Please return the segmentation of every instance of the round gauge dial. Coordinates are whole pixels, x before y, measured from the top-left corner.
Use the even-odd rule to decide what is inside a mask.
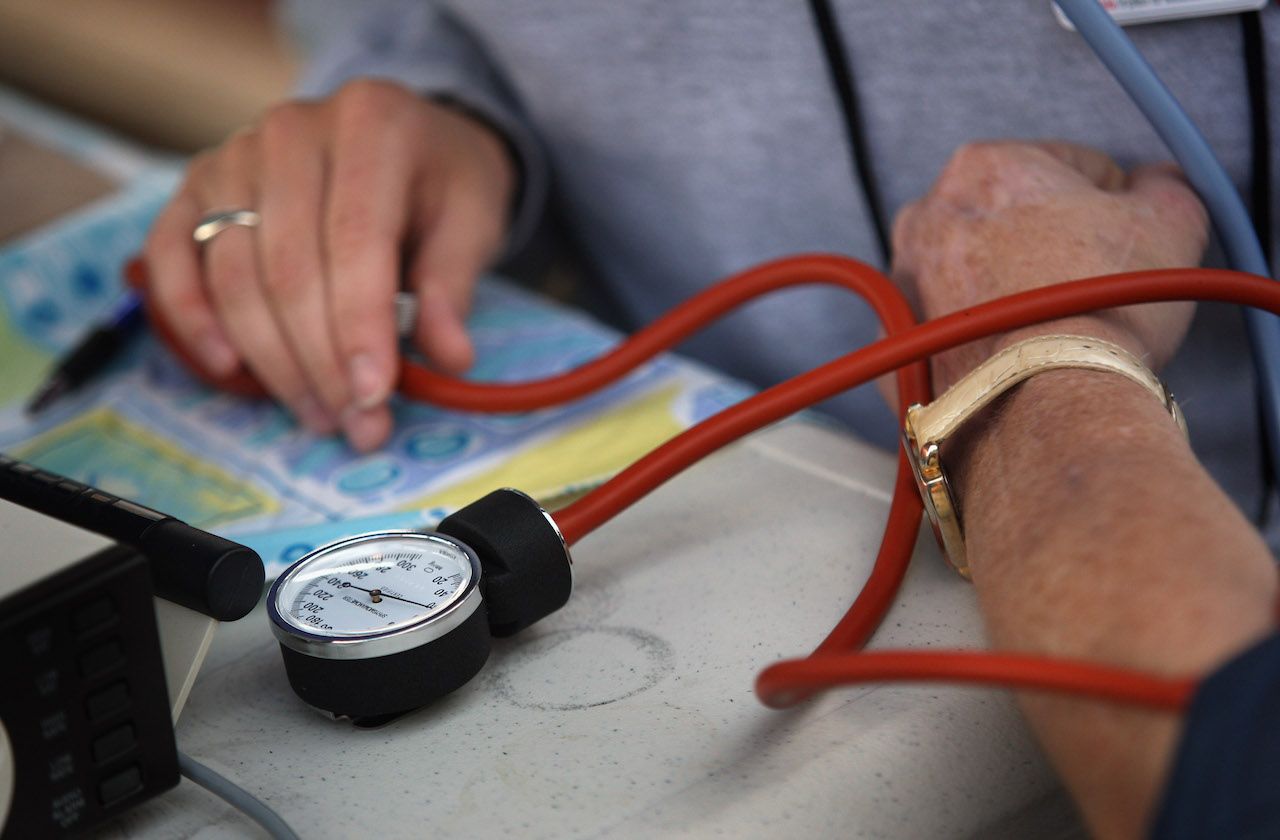
[[[441,534],[388,532],[349,539],[320,549],[297,562],[274,585],[269,601],[269,610],[278,639],[314,655],[325,655],[323,648],[337,645],[348,648],[346,655],[380,655],[405,646],[397,645],[357,653],[359,641],[411,635],[406,644],[420,644],[439,634],[417,632],[455,612],[475,591],[481,569],[472,549]]]
[[[572,587],[571,561],[563,538],[551,517],[535,501],[521,492],[502,488],[446,517],[435,532],[388,531],[362,535],[324,546],[299,559],[275,581],[267,598],[267,611],[291,688],[310,706],[361,725],[376,725],[438,699],[462,686],[479,672],[489,655],[493,636],[509,636],[565,604]]]

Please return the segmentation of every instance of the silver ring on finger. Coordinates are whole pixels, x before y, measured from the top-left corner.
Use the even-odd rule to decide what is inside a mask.
[[[196,244],[202,245],[206,244],[220,233],[231,227],[238,226],[254,228],[260,225],[262,220],[260,214],[255,211],[246,209],[231,209],[211,212],[203,216],[192,232],[192,238]]]

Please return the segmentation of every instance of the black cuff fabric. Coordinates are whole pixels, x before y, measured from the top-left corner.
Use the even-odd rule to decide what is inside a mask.
[[[1204,838],[1231,838],[1235,840],[1257,840],[1280,837],[1280,632],[1253,646],[1207,678],[1200,686],[1189,709],[1175,763],[1153,823],[1152,840],[1188,840]]]

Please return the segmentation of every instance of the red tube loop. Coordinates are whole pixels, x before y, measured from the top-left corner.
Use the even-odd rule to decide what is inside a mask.
[[[497,412],[533,410],[579,398],[609,384],[740,304],[778,289],[817,282],[841,286],[862,295],[875,309],[889,337],[752,396],[677,436],[554,516],[568,543],[575,542],[700,458],[754,430],[886,373],[897,370],[901,407],[929,399],[926,358],[969,341],[1055,318],[1125,305],[1187,299],[1232,302],[1280,313],[1280,285],[1267,278],[1221,270],[1179,269],[1126,273],[1065,283],[1009,296],[915,326],[909,307],[892,282],[874,269],[850,259],[827,255],[806,255],[771,262],[730,278],[690,299],[603,356],[572,371],[538,381],[513,384],[482,384],[449,379],[408,361],[402,362],[400,388],[405,395],[455,409]],[[765,704],[777,708],[794,704],[820,689],[869,680],[956,681],[1068,693],[1166,710],[1184,709],[1196,686],[1195,679],[1151,675],[1082,662],[1023,655],[953,651],[856,653],[875,631],[897,593],[910,558],[921,517],[920,501],[902,455],[883,541],[871,573],[850,610],[809,658],[770,665],[760,676],[755,690]],[[168,338],[173,334],[153,310],[155,329],[189,363],[193,360]],[[145,296],[146,273],[137,261],[127,269],[131,280]],[[221,383],[240,393],[251,393],[257,384],[244,378]]]

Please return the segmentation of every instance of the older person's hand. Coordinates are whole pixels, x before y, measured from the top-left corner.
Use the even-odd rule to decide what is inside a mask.
[[[1277,569],[1264,543],[1199,464],[1161,402],[1122,377],[1082,370],[1057,370],[1033,377],[1005,396],[998,411],[983,412],[947,443],[942,457],[962,514],[968,559],[988,638],[996,649],[1058,656],[1172,676],[1208,673],[1274,629]],[[1035,286],[1117,271],[1194,265],[1201,257],[1207,234],[1205,214],[1193,194],[1170,167],[1143,167],[1126,175],[1106,155],[1066,144],[999,144],[969,146],[957,153],[928,196],[899,215],[895,230],[897,275],[928,318]],[[1032,691],[1018,697],[1041,743],[1076,800],[1094,837],[1129,838],[1147,834],[1175,753],[1180,723],[1175,715]],[[1187,304],[1158,304],[1065,319],[959,347],[934,365],[935,388],[943,389],[1005,344],[1040,332],[1073,332],[1118,342],[1156,366],[1168,360],[1187,328],[1192,309]]]
[[[1167,165],[1145,166],[1126,173],[1103,152],[1059,142],[991,142],[963,146],[953,156],[927,196],[901,210],[894,224],[894,275],[925,318],[933,318],[1001,296],[1062,281],[1131,270],[1194,266],[1201,260],[1209,230],[1204,208],[1174,167]],[[934,359],[934,387],[938,393],[1007,344],[1031,335],[1055,332],[1091,335],[1121,344],[1157,369],[1169,360],[1185,333],[1194,307],[1190,303],[1141,305],[1058,321],[969,344]]]

